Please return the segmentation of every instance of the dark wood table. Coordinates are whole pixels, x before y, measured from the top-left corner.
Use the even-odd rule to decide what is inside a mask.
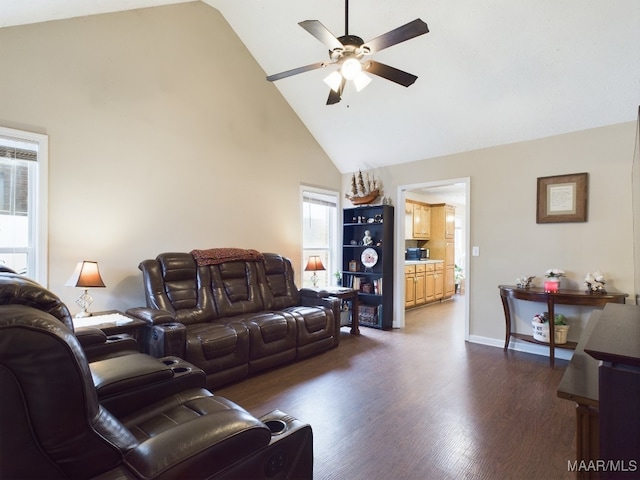
[[[143,327],[148,325],[146,321],[130,316],[123,312],[116,310],[94,312],[91,316],[80,318],[73,318],[74,328],[89,326],[97,328],[103,331],[107,336],[111,335],[115,335],[123,333],[129,334],[135,338],[139,343],[140,348],[142,346],[141,339]]]
[[[350,333],[354,335],[360,335],[359,324],[359,305],[358,290],[347,287],[324,287],[312,289],[318,291],[320,295],[337,297],[342,300],[351,301],[351,329]]]
[[[607,305],[603,310],[593,312],[557,389],[557,397],[576,402],[576,460],[580,463],[611,460],[628,466],[631,461],[637,462],[639,440],[637,427],[640,421],[638,402],[640,387],[637,378],[634,383],[625,373],[635,373],[635,378],[640,367],[640,309],[633,305],[614,305]],[[636,470],[604,473],[588,469],[576,471],[577,480],[605,478],[638,478]],[[613,366],[619,371],[613,380],[610,375]]]
[[[530,342],[549,346],[550,352],[550,366],[554,368],[555,356],[555,347],[573,349],[578,345],[575,341],[560,345],[555,344],[554,312],[556,304],[579,306],[603,307],[608,303],[625,303],[625,298],[629,295],[622,293],[592,293],[581,290],[561,289],[553,293],[547,292],[542,288],[522,288],[514,286],[500,285],[499,289],[505,315],[506,330],[504,350],[507,351],[511,337]],[[513,299],[545,303],[549,316],[549,343],[541,342],[534,339],[532,335],[528,335],[512,332],[511,312],[509,302],[509,298]]]
[[[557,389],[557,397],[575,402],[576,406],[576,460],[588,462],[599,459],[599,361],[583,351],[601,316],[602,311],[594,311],[591,315]],[[586,471],[579,471],[576,478],[580,480],[584,479],[597,478],[597,473]]]

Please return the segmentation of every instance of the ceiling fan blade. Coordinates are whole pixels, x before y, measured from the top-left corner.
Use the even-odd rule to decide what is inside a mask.
[[[363,47],[369,49],[369,53],[377,52],[389,47],[427,33],[429,32],[427,24],[419,18],[404,25],[379,36],[365,43]]]
[[[346,83],[346,79],[342,78],[339,88],[337,92],[332,89],[330,90],[329,97],[328,97],[326,105],[332,105],[337,103],[341,101],[341,97]]]
[[[416,81],[418,77],[414,75],[384,64],[374,61],[368,61],[364,66],[366,71],[406,87],[408,87]]]
[[[322,23],[317,20],[306,20],[298,23],[299,25],[320,41],[332,51],[336,49],[342,49],[343,45]]]
[[[268,81],[272,82],[277,80],[295,75],[309,71],[324,67],[332,63],[326,62],[319,62],[316,63],[297,68],[272,75],[266,77]]]

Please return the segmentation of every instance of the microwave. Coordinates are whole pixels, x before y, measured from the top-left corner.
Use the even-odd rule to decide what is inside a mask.
[[[409,260],[416,261],[425,260],[429,259],[429,249],[425,248],[407,248],[405,251],[405,260]]]

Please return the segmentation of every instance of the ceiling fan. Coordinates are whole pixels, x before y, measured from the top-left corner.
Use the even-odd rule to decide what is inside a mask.
[[[409,73],[367,58],[371,54],[429,32],[427,24],[419,18],[375,38],[365,43],[360,37],[348,34],[348,19],[349,1],[345,0],[345,35],[336,38],[319,20],[308,20],[299,22],[300,26],[329,48],[329,55],[330,61],[319,62],[268,76],[267,80],[272,82],[287,77],[328,66],[337,65],[338,69],[334,71],[324,80],[331,88],[326,105],[336,104],[341,100],[342,94],[347,81],[353,81],[356,91],[360,91],[372,80],[365,72],[376,75],[406,87],[412,85],[418,77]]]

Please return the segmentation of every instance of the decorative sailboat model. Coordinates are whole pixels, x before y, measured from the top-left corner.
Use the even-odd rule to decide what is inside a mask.
[[[345,194],[345,197],[351,201],[355,205],[362,205],[371,203],[377,199],[380,193],[380,189],[378,182],[375,178],[369,179],[368,173],[366,174],[367,180],[365,181],[361,172],[359,171],[357,175],[353,174],[351,181],[351,187],[349,193]]]

